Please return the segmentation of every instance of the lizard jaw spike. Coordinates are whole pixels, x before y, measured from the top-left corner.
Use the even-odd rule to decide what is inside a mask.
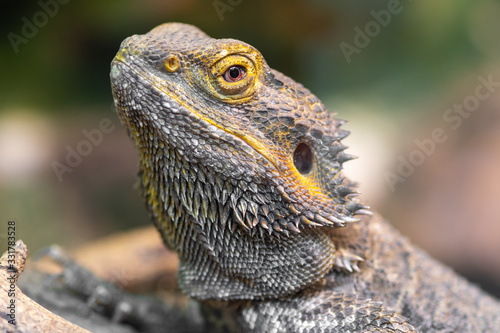
[[[301,216],[300,218],[302,223],[313,226],[321,226],[321,224],[319,224],[310,220],[306,217],[305,216]]]
[[[322,217],[321,215],[315,214],[314,219],[317,222],[322,224],[323,225],[333,225],[334,223],[335,222],[339,222],[341,221],[336,221],[333,222]]]
[[[329,221],[333,221],[333,222],[335,225],[342,224],[341,226],[343,226],[344,221],[343,220],[338,218],[333,215],[329,215],[328,218]]]
[[[352,202],[347,203],[345,207],[345,209],[354,215],[365,215],[370,216],[373,214],[372,213],[369,206],[361,204],[361,203],[354,201],[350,201]]]
[[[373,214],[370,210],[362,209],[359,210],[354,213],[356,215],[361,215],[372,216]]]
[[[289,206],[289,210],[293,213],[297,215],[298,215],[301,213],[295,208],[296,207],[290,204]]]
[[[354,194],[358,194],[360,193],[356,191],[351,188],[352,187],[346,186],[338,186],[336,189],[337,193],[339,197],[346,197],[349,195]]]
[[[300,233],[301,231],[296,227],[294,227],[296,226],[292,224],[294,223],[288,223],[287,225],[287,229],[296,233]]]
[[[339,118],[335,118],[338,125],[336,126],[339,127],[349,122],[348,121],[348,120],[343,119]]]
[[[337,138],[339,138],[339,140],[342,140],[346,138],[350,133],[349,131],[342,129],[338,129],[336,135]]]
[[[348,146],[341,144],[335,144],[330,147],[330,152],[335,155],[336,155],[342,152],[348,148]]]
[[[354,155],[347,154],[343,152],[342,152],[338,154],[337,161],[341,164],[343,164],[348,161],[355,159],[359,158],[358,157]]]
[[[360,220],[360,219],[353,217],[348,216],[344,216],[343,215],[342,220],[347,223],[359,222]]]
[[[245,223],[238,210],[233,210],[233,214],[234,218],[238,224],[239,224],[244,227],[245,230],[249,230],[250,229]]]

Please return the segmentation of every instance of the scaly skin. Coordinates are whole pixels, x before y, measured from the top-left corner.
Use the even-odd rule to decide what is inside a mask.
[[[111,79],[118,114],[139,152],[139,177],[143,197],[153,219],[167,246],[178,252],[180,259],[178,282],[183,292],[210,307],[224,308],[233,313],[240,330],[247,332],[449,332],[486,332],[500,326],[500,304],[412,246],[384,221],[377,217],[360,220],[353,215],[366,214],[365,207],[358,203],[351,185],[341,174],[342,164],[353,157],[342,152],[347,148],[339,142],[348,134],[338,127],[343,123],[334,118],[310,91],[282,74],[269,68],[261,54],[248,44],[232,39],[212,39],[193,26],[172,23],[162,25],[143,35],[135,35],[125,40],[112,64]],[[234,78],[227,75],[236,65],[242,75]],[[308,160],[307,149],[312,151],[312,159]]]

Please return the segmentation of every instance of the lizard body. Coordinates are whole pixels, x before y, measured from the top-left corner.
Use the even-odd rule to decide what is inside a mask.
[[[359,218],[368,211],[358,202],[352,184],[341,175],[342,164],[352,158],[341,141],[348,133],[340,128],[342,121],[335,119],[315,95],[298,83],[269,67],[260,53],[248,44],[232,39],[212,39],[193,26],[169,22],[144,35],[135,35],[125,40],[112,63],[111,80],[118,114],[139,152],[139,183],[148,210],[165,243],[179,254],[178,284],[183,292],[210,307],[233,309],[239,330],[250,332],[458,332],[491,331],[500,326],[500,304],[414,247],[378,216]]]

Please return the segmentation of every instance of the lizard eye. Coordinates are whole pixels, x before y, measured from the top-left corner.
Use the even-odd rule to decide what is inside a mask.
[[[297,170],[303,175],[308,174],[312,170],[313,164],[313,157],[314,159],[313,153],[309,145],[305,143],[300,143],[296,148],[293,154],[293,162]]]
[[[232,54],[223,58],[217,62],[211,67],[210,72],[211,79],[210,83],[214,90],[215,95],[222,99],[227,101],[234,100],[238,100],[250,96],[256,87],[257,77],[257,69],[254,61],[250,58],[243,55],[236,54]]]
[[[242,66],[232,66],[226,70],[223,76],[224,78],[227,82],[235,82],[239,81],[245,77],[246,75],[246,69]]]

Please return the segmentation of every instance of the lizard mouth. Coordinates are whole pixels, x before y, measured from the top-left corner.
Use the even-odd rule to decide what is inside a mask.
[[[120,65],[124,66],[138,77],[148,82],[152,86],[169,98],[172,102],[177,104],[181,109],[185,109],[190,114],[207,123],[223,131],[234,139],[240,140],[246,147],[250,148],[268,161],[278,172],[280,169],[281,163],[276,159],[266,146],[253,137],[220,125],[211,119],[204,116],[186,104],[176,96],[163,88],[158,82],[142,74],[143,69],[135,63],[132,67],[127,61],[120,51],[112,62],[111,71],[111,78],[113,85],[113,91],[120,83],[114,81],[121,75],[123,70],[119,68]],[[172,107],[167,109],[172,110]]]

